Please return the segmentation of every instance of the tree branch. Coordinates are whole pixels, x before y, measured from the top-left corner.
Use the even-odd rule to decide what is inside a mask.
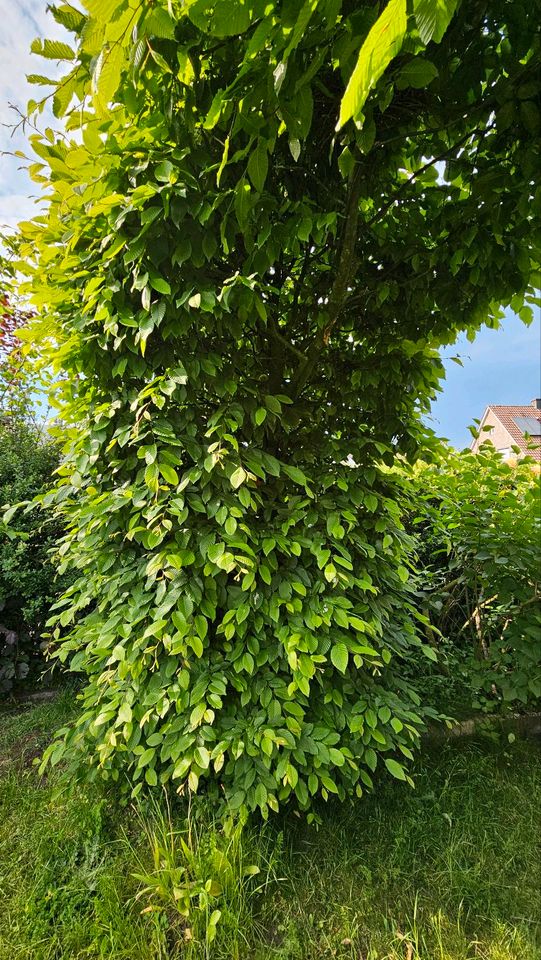
[[[271,336],[284,346],[288,350],[304,362],[305,356],[306,355],[286,338],[286,337],[282,335],[273,319],[271,317],[269,324],[269,329]]]
[[[437,163],[447,159],[459,147],[469,139],[477,134],[482,134],[483,137],[491,130],[495,127],[495,123],[493,123],[482,129],[469,130],[466,134],[443,152],[423,165],[408,178],[393,195],[366,223],[366,227],[370,227],[385,215],[407,188],[420,176]]]
[[[348,287],[354,275],[357,264],[355,252],[359,214],[359,203],[361,183],[361,165],[356,163],[351,174],[346,203],[343,233],[335,278],[331,290],[327,307],[327,321],[314,339],[307,353],[303,357],[292,380],[292,391],[294,398],[298,397],[310,375],[321,350],[328,342],[334,328],[339,319],[349,293]]]

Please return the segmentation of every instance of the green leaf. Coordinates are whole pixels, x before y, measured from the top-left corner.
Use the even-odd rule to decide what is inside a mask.
[[[149,764],[151,760],[155,757],[156,751],[154,748],[148,748],[139,756],[138,767],[139,769]]]
[[[404,781],[407,779],[406,774],[402,766],[395,760],[391,758],[385,758],[385,764],[388,770],[392,776],[399,780]]]
[[[243,177],[239,182],[235,190],[235,211],[240,229],[244,232],[247,226],[248,218],[252,203],[250,186]]]
[[[211,562],[216,563],[220,559],[224,552],[225,546],[223,542],[219,542],[210,546],[207,551],[207,555]]]
[[[249,3],[238,0],[196,0],[185,7],[187,14],[197,28],[207,34],[217,37],[239,36],[247,31],[251,24],[263,16],[265,8],[265,0],[253,0]]]
[[[318,0],[305,0],[300,9],[296,23],[287,46],[283,54],[283,60],[287,61],[291,53],[295,50],[302,38],[307,28],[312,15],[317,8],[318,4]]]
[[[291,138],[288,143],[290,152],[292,157],[295,162],[297,162],[300,156],[301,150],[301,144],[298,138]]]
[[[151,275],[150,278],[150,284],[153,289],[158,292],[164,294],[171,294],[171,287],[169,283],[163,278]]]
[[[132,718],[132,710],[130,706],[126,701],[121,706],[118,713],[118,721],[121,723],[127,723],[131,722]]]
[[[45,76],[37,74],[27,74],[26,78],[27,82],[31,84],[46,85],[50,85],[55,86],[56,82],[55,80]]]
[[[308,484],[308,480],[304,473],[299,469],[293,466],[288,465],[284,464],[282,468],[284,473],[292,479],[296,483],[300,485],[305,486]]]
[[[267,416],[267,412],[265,408],[260,407],[256,410],[255,417],[255,422],[258,427],[263,423]]]
[[[240,466],[230,475],[230,482],[234,489],[236,489],[241,486],[247,478],[247,474],[245,470]]]
[[[333,644],[330,653],[330,657],[333,664],[340,672],[345,673],[348,664],[349,654],[347,647],[344,643]]]
[[[42,39],[37,38],[31,42],[31,51],[45,58],[55,60],[75,60],[75,51],[67,44],[58,40]]]
[[[355,164],[355,159],[353,154],[349,147],[345,146],[338,158],[338,164],[340,172],[343,178],[347,180],[348,179]]]
[[[208,623],[206,617],[200,614],[195,616],[194,620],[197,632],[202,641],[204,640],[207,634],[208,630]]]
[[[216,179],[216,183],[219,188],[220,185],[221,177],[226,165],[227,165],[229,154],[230,139],[228,135],[225,141],[224,148],[220,165],[217,172]]]
[[[164,183],[170,183],[175,172],[174,166],[169,160],[165,160],[157,166],[155,172],[155,176],[158,181]]]
[[[333,581],[336,577],[336,569],[333,563],[330,563],[325,566],[324,571],[324,576],[328,583]]]
[[[224,524],[227,535],[233,536],[237,529],[237,522],[234,517],[228,517]]]
[[[215,939],[217,926],[222,916],[222,912],[219,908],[212,911],[209,919],[206,932],[206,940],[210,943]]]
[[[237,790],[229,799],[229,808],[234,811],[240,808],[244,802],[245,798],[245,794],[244,790]]]
[[[267,142],[263,139],[259,137],[256,148],[252,152],[249,158],[247,168],[249,176],[256,190],[261,193],[263,191],[268,170]]]
[[[6,509],[2,515],[2,520],[5,524],[9,524],[12,519],[17,512],[20,508],[21,504],[14,504]]]
[[[153,36],[165,39],[174,39],[175,35],[175,22],[163,7],[155,7],[149,11],[144,21],[144,27],[145,31],[149,36]]]
[[[152,463],[146,466],[144,475],[145,483],[150,489],[155,490],[158,488],[159,482],[158,478],[159,476],[159,471],[157,463]]]
[[[282,411],[282,406],[279,400],[275,397],[267,394],[264,399],[267,408],[273,413],[277,415],[280,415]]]
[[[413,6],[416,25],[422,41],[426,45],[432,41],[439,43],[443,37],[454,14],[457,4],[457,0],[414,0]]]
[[[163,72],[167,74],[172,74],[172,70],[169,64],[164,57],[160,54],[158,50],[151,46],[147,39],[147,45],[148,51],[152,59],[161,70]]]
[[[362,110],[369,93],[394,57],[400,51],[406,31],[407,23],[406,0],[390,0],[383,12],[372,27],[361,48],[356,66],[351,76],[341,102],[339,122],[336,129],[340,129],[351,118],[357,117]]]
[[[423,88],[429,85],[440,73],[434,64],[422,57],[416,57],[403,67],[397,79],[396,86],[398,90],[401,90],[410,87],[417,89]]]
[[[106,47],[102,50],[96,61],[92,77],[92,85],[96,110],[100,116],[105,116],[108,112],[109,107],[120,84],[122,67],[125,61],[123,48],[119,44],[115,44],[111,48]]]
[[[179,479],[177,471],[173,467],[163,462],[159,464],[159,470],[165,480],[169,483],[175,486],[179,485]]]
[[[203,643],[200,637],[192,633],[188,641],[189,645],[192,649],[196,656],[196,657],[200,658],[203,654],[204,648]]]
[[[371,748],[367,748],[364,753],[364,759],[367,765],[372,772],[374,772],[376,768],[377,764],[377,755],[375,751]]]
[[[209,767],[210,760],[210,756],[209,752],[206,748],[201,746],[197,748],[194,752],[194,760],[198,766],[205,770]]]

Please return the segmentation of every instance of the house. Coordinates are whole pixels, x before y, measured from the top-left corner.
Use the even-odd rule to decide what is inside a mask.
[[[478,451],[480,444],[488,440],[501,452],[505,459],[513,459],[517,456],[529,455],[536,461],[541,462],[541,399],[537,398],[531,401],[531,405],[489,405],[486,409],[480,424],[479,434],[471,444],[471,449],[474,453]],[[518,447],[521,453],[517,454],[512,447]]]

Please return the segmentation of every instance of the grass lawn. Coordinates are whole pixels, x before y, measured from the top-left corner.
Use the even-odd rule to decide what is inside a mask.
[[[414,790],[382,774],[375,795],[346,806],[330,804],[321,808],[322,824],[317,831],[291,815],[266,825],[222,831],[202,803],[189,810],[123,806],[99,787],[65,787],[59,774],[40,779],[32,762],[56,727],[69,718],[73,697],[66,696],[54,703],[0,716],[0,960],[162,960],[179,957],[200,960],[310,960],[333,957],[360,960],[541,960],[541,751],[535,742],[454,742],[425,753],[417,763]]]

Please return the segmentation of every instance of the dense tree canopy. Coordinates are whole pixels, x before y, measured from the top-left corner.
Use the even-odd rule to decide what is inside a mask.
[[[305,810],[314,794],[360,792],[382,755],[391,774],[407,777],[400,759],[410,757],[427,711],[403,671],[404,660],[433,655],[416,626],[418,616],[408,579],[408,541],[400,521],[398,476],[387,469],[399,455],[412,460],[431,443],[422,419],[442,373],[438,347],[497,320],[507,303],[529,321],[539,254],[540,190],[533,184],[539,131],[539,17],[535,5],[501,0],[456,4],[455,0],[391,0],[387,7],[344,0],[199,0],[160,2],[85,0],[85,14],[64,3],[52,11],[73,33],[76,45],[37,41],[34,52],[68,62],[66,76],[53,88],[53,108],[67,130],[33,136],[32,175],[47,188],[48,212],[23,227],[29,286],[42,319],[35,326],[61,374],[56,396],[70,432],[56,500],[70,527],[61,553],[81,575],[62,601],[54,629],[60,658],[85,675],[81,718],[51,749],[52,760],[81,753],[90,767],[137,785],[171,781],[181,789],[217,784],[233,808],[273,810],[291,796]]]

